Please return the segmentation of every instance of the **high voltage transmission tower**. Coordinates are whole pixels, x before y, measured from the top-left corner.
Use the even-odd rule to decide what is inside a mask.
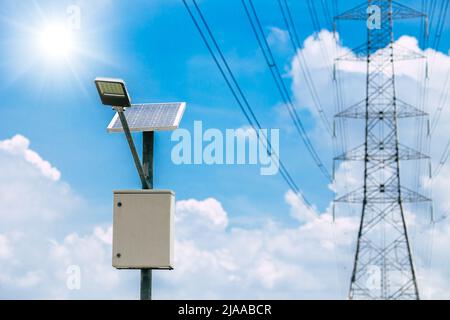
[[[425,112],[408,104],[397,97],[396,92],[394,62],[398,60],[421,58],[420,54],[394,46],[393,23],[394,19],[425,18],[424,14],[390,0],[371,0],[340,15],[335,19],[346,20],[363,20],[378,19],[378,23],[367,26],[368,39],[366,45],[359,47],[353,55],[339,58],[352,60],[359,59],[367,62],[366,97],[363,101],[337,114],[336,117],[359,119],[365,120],[365,143],[335,158],[338,161],[364,161],[364,186],[359,189],[337,198],[335,202],[363,203],[349,295],[349,299],[420,299],[405,218],[404,204],[410,202],[425,202],[429,199],[401,185],[400,178],[400,161],[426,159],[427,156],[400,143],[397,122],[398,118],[421,117],[428,116]]]

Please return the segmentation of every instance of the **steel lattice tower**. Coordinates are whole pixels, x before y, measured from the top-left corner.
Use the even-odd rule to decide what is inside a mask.
[[[349,299],[420,299],[405,218],[404,203],[413,202],[429,201],[429,199],[401,185],[400,178],[400,161],[428,158],[421,153],[399,143],[397,120],[401,118],[427,116],[427,114],[397,98],[396,93],[394,61],[402,59],[419,58],[418,54],[405,50],[401,52],[394,47],[393,24],[394,19],[403,19],[415,17],[424,17],[424,14],[389,0],[369,0],[368,2],[338,16],[337,19],[354,20],[368,20],[373,13],[379,13],[379,23],[377,27],[368,29],[367,43],[356,50],[356,54],[348,59],[366,59],[367,68],[366,99],[355,105],[337,114],[336,117],[359,119],[365,120],[365,143],[337,157],[336,161],[364,161],[364,186],[359,189],[337,198],[336,202],[362,203],[362,210],[349,295]]]

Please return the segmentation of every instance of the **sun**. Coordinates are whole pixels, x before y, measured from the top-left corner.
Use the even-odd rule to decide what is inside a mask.
[[[69,58],[73,50],[74,42],[72,33],[67,26],[58,24],[52,24],[44,27],[39,34],[38,39],[38,44],[42,53],[49,58]]]
[[[42,93],[56,85],[64,86],[70,83],[71,87],[79,89],[87,96],[91,93],[85,86],[90,82],[85,81],[86,77],[92,77],[89,69],[98,64],[111,66],[115,63],[107,50],[106,52],[102,38],[103,28],[110,29],[108,23],[100,25],[100,30],[98,24],[87,24],[88,20],[77,19],[63,6],[51,7],[49,1],[31,1],[32,5],[21,6],[19,11],[0,10],[0,23],[2,27],[0,34],[0,43],[7,45],[7,50],[0,60],[0,66],[7,68],[8,77],[4,77],[5,87],[14,85],[32,77],[33,88]]]

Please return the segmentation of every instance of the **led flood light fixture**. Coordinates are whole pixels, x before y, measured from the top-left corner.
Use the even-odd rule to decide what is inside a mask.
[[[129,107],[131,104],[131,100],[127,91],[126,86],[124,81],[120,79],[106,78],[96,78],[95,82],[102,104],[110,106],[119,107]]]

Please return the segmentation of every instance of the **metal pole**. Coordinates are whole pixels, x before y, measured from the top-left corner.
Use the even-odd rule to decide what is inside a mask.
[[[118,114],[125,134],[132,154],[137,171],[138,171],[142,186],[142,189],[153,189],[153,156],[154,136],[154,132],[143,132],[143,155],[142,166],[132,138],[132,136],[122,107],[114,107]],[[140,300],[151,300],[152,274],[152,269],[141,269],[140,292]]]
[[[144,189],[150,189],[152,188],[147,178],[143,168],[141,165],[132,137],[126,118],[124,114],[123,109],[122,107],[114,107],[118,114],[125,134],[132,154],[134,162],[142,183]]]
[[[154,140],[154,134],[153,130],[148,132],[143,132],[143,148],[142,161],[143,171],[145,178],[146,184],[142,184],[142,189],[153,189],[153,162]],[[141,269],[140,292],[140,300],[151,300],[152,292],[152,269]]]
[[[143,160],[143,170],[146,180],[149,183],[147,188],[143,183],[142,189],[153,189],[153,167],[154,133],[152,130],[147,132],[143,132],[143,152],[142,156]]]

